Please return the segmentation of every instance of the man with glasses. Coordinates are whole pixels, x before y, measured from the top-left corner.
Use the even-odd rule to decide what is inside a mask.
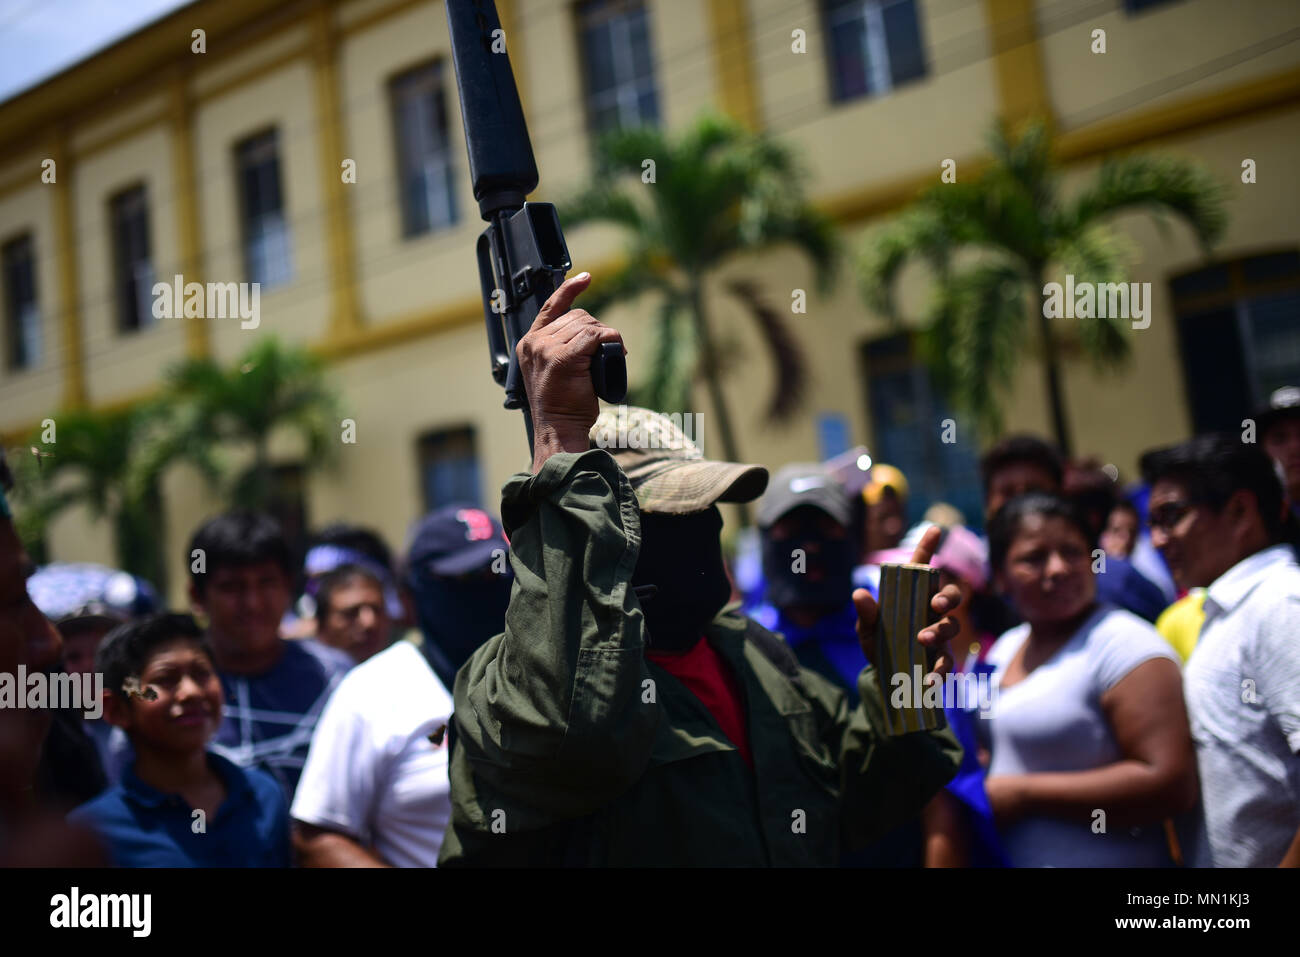
[[[1200,866],[1300,866],[1300,643],[1295,632],[1300,610],[1300,570],[1294,545],[1300,540],[1300,527],[1289,511],[1276,469],[1264,451],[1226,435],[1206,435],[1174,447],[1150,451],[1140,460],[1144,478],[1151,485],[1150,520],[1153,545],[1162,551],[1180,588],[1206,587],[1204,626],[1184,672],[1184,690],[1201,780],[1202,804],[1190,861]]]

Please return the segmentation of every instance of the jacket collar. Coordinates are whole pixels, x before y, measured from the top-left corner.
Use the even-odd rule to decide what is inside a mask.
[[[1234,610],[1274,569],[1289,563],[1295,564],[1295,553],[1289,545],[1279,544],[1264,549],[1241,560],[1218,578],[1208,587],[1205,605],[1207,618],[1214,614],[1226,614]]]
[[[811,707],[786,678],[746,637],[747,620],[729,607],[721,612],[705,630],[704,637],[731,669],[741,692],[752,752],[757,760],[760,742],[770,738],[775,729],[769,722],[776,721],[784,725],[784,716],[810,712]],[[647,658],[647,663],[659,677],[681,689],[679,697],[685,701],[686,713],[677,715],[675,723],[661,720],[651,759],[653,764],[665,764],[709,752],[735,750],[704,705],[672,675]]]
[[[122,772],[120,783],[127,798],[139,806],[154,809],[184,801],[179,795],[163,792],[148,784],[137,776],[132,761]],[[222,805],[231,804],[253,789],[238,767],[228,760],[211,752],[207,752],[208,765],[220,776],[228,795]]]

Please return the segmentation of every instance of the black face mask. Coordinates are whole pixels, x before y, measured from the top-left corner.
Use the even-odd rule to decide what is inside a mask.
[[[776,540],[766,535],[762,543],[763,565],[768,601],[777,608],[808,605],[836,608],[848,601],[851,594],[854,559],[852,544],[847,537],[831,538],[811,527],[803,526],[792,536]],[[802,550],[802,558],[796,553],[796,549]]]
[[[513,575],[494,575],[480,580],[456,580],[440,578],[425,578],[412,588],[418,621],[426,642],[426,656],[448,689],[452,688],[456,672],[482,643],[504,631],[504,620],[511,593]]]
[[[641,605],[645,616],[648,645],[653,650],[687,650],[699,640],[704,630],[730,598],[731,590],[722,556],[720,536],[723,520],[715,505],[703,512],[686,515],[641,514],[642,543],[632,579],[633,587],[642,589]],[[650,594],[646,586],[655,586]]]

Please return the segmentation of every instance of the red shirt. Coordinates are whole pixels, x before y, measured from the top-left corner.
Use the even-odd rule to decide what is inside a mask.
[[[726,737],[734,744],[742,757],[752,770],[753,762],[746,730],[745,714],[737,681],[726,662],[705,639],[701,638],[689,651],[677,654],[647,651],[647,657],[675,677],[701,701],[715,719]]]

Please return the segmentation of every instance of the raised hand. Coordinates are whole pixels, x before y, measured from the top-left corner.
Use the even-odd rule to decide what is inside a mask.
[[[947,644],[959,633],[960,625],[949,613],[960,605],[961,597],[958,586],[950,584],[941,589],[931,601],[931,607],[936,613],[945,616],[937,622],[922,629],[917,635],[917,641],[928,650],[938,650],[939,656],[932,673],[942,678],[951,668],[952,660],[946,652]],[[857,589],[851,594],[858,614],[857,632],[865,655],[871,661],[875,629],[879,614],[878,605],[866,589]],[[923,535],[912,554],[911,563],[929,565],[941,537],[941,528],[932,525]]]

